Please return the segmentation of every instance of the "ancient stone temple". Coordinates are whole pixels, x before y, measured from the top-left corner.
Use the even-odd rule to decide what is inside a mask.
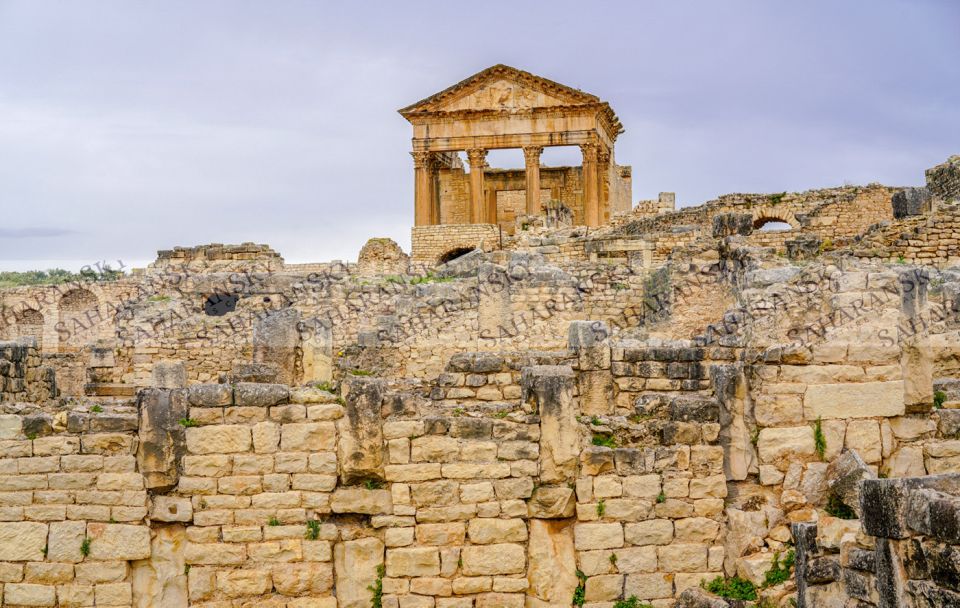
[[[619,166],[614,162],[614,143],[623,128],[609,104],[596,96],[505,65],[495,65],[399,111],[413,126],[413,155],[415,171],[415,211],[414,254],[439,242],[453,251],[459,245],[473,247],[478,239],[503,232],[510,234],[546,214],[575,225],[598,226],[631,209],[631,167]],[[581,167],[541,167],[540,158],[545,146],[579,146],[583,158]],[[526,166],[520,170],[490,168],[486,161],[489,150],[522,149]],[[466,155],[469,172],[465,172],[460,152]]]

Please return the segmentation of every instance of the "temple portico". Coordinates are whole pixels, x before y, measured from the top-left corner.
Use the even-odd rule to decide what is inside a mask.
[[[505,65],[496,65],[400,111],[413,126],[413,155],[415,172],[415,227],[472,224],[487,224],[512,234],[518,217],[542,215],[547,204],[565,207],[574,225],[599,226],[631,208],[630,168],[617,166],[614,161],[614,143],[623,128],[609,104],[589,94]],[[540,156],[547,147],[578,146],[583,160],[580,167],[543,167]],[[506,149],[522,150],[525,165],[519,171],[494,169],[486,162],[489,151]],[[461,159],[461,152],[466,158],[466,169]]]

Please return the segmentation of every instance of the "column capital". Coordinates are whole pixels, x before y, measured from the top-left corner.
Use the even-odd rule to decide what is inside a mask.
[[[588,142],[580,144],[584,164],[589,163],[595,163],[598,161],[599,149],[600,147],[598,143],[592,142]]]
[[[522,147],[525,159],[527,165],[539,165],[539,160],[544,148],[543,146],[537,146],[531,145]]]
[[[433,152],[425,151],[413,151],[410,153],[413,158],[415,168],[420,169],[429,169],[435,163],[435,157]]]
[[[486,158],[488,152],[486,149],[478,148],[472,148],[466,150],[469,166],[470,164],[471,169],[476,168],[482,168],[486,166],[485,158]]]
[[[599,163],[604,164],[608,163],[612,157],[610,149],[603,146],[598,146],[597,159]]]

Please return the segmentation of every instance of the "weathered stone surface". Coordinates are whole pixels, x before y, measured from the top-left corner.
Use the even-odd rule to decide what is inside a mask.
[[[164,389],[145,389],[138,394],[138,407],[140,414],[140,421],[138,434],[139,440],[137,455],[138,468],[143,475],[145,488],[162,490],[173,487],[179,478],[180,461],[187,450],[184,427],[178,422],[188,417],[188,407],[182,391],[176,391]]]
[[[238,406],[257,407],[266,407],[288,402],[290,389],[284,384],[273,384],[245,382],[241,382],[234,385],[234,404]]]
[[[388,576],[397,577],[435,576],[440,574],[440,558],[438,549],[431,547],[418,547],[414,548],[400,548],[386,549],[386,571]]]
[[[486,544],[510,542],[524,542],[527,538],[527,530],[526,523],[521,519],[506,519],[482,518],[471,520],[468,525],[468,535],[471,542],[477,544]]]
[[[337,543],[334,548],[334,570],[336,577],[337,600],[340,608],[370,608],[370,593],[368,589],[374,582],[377,577],[377,567],[384,563],[384,544],[376,538],[363,538]]]
[[[811,457],[815,454],[815,448],[813,430],[810,426],[799,426],[801,427],[767,428],[761,430],[757,444],[761,461],[765,463],[781,463],[794,459],[803,459]]]
[[[847,450],[831,463],[826,472],[828,490],[859,515],[861,514],[861,503],[862,481],[876,477],[870,470],[856,452]]]
[[[82,521],[65,521],[50,523],[49,536],[47,543],[47,559],[54,561],[77,563],[83,560],[83,556],[81,552],[81,546],[86,535],[86,523]]]
[[[192,502],[187,498],[183,498],[161,495],[157,495],[152,498],[152,503],[150,513],[151,520],[163,522],[188,522],[192,520],[193,516],[193,511]]]
[[[219,425],[217,426],[186,428],[186,445],[190,453],[198,454],[233,453],[250,451],[251,445],[251,432],[249,427],[238,425]]]
[[[808,420],[835,418],[849,418],[903,415],[905,411],[904,400],[904,382],[894,381],[835,384],[815,384],[808,387],[804,395],[804,412]]]
[[[551,519],[567,518],[573,516],[576,506],[576,499],[573,489],[563,486],[556,487],[541,487],[536,489],[528,503],[528,514],[530,518]]]
[[[579,426],[576,418],[577,414],[573,397],[574,376],[571,368],[560,366],[535,366],[522,369],[522,379],[523,401],[531,404],[535,411],[539,413],[541,422],[540,455],[540,478],[544,483],[565,482],[572,480],[576,473],[576,467],[579,456]]]
[[[463,573],[468,576],[489,575],[516,574],[524,572],[526,565],[526,552],[523,545],[509,543],[474,546],[466,546],[460,551],[463,563]]]
[[[393,512],[392,499],[390,490],[369,490],[361,488],[347,488],[341,487],[334,492],[331,498],[330,505],[332,510],[337,513],[359,513],[372,515],[389,514]]]
[[[174,608],[186,608],[188,604],[187,577],[185,570],[184,548],[187,543],[185,529],[178,525],[154,527],[149,559],[133,562],[131,574],[133,605],[139,608],[148,608],[154,606],[160,606]]]
[[[44,559],[43,550],[47,545],[47,539],[48,529],[46,524],[34,522],[0,522],[0,561],[40,561]]]
[[[87,534],[91,540],[89,558],[103,560],[129,560],[144,559],[150,557],[150,530],[147,526],[96,523],[90,522],[87,527]]]
[[[298,327],[300,320],[300,313],[296,308],[290,307],[268,313],[255,324],[253,330],[253,361],[257,363],[264,363],[272,365],[277,371],[277,380],[285,384],[296,384],[296,350],[300,342],[300,335]]]
[[[351,377],[344,384],[346,404],[344,417],[338,420],[336,424],[340,437],[337,446],[341,481],[346,484],[354,483],[366,479],[383,479],[384,451],[383,427],[381,417],[381,406],[384,394],[384,386],[381,380],[361,377]]]
[[[528,556],[527,579],[529,583],[529,593],[538,599],[548,604],[566,605],[573,594],[579,582],[576,575],[577,565],[576,552],[574,546],[573,527],[569,522],[551,521],[533,519],[529,522],[530,536],[527,548]]]

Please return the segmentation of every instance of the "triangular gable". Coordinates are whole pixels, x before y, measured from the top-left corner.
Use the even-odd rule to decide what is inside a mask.
[[[600,102],[598,97],[515,68],[500,64],[486,69],[444,90],[398,111],[404,116],[424,112],[443,112],[463,110],[493,110],[587,104]]]

